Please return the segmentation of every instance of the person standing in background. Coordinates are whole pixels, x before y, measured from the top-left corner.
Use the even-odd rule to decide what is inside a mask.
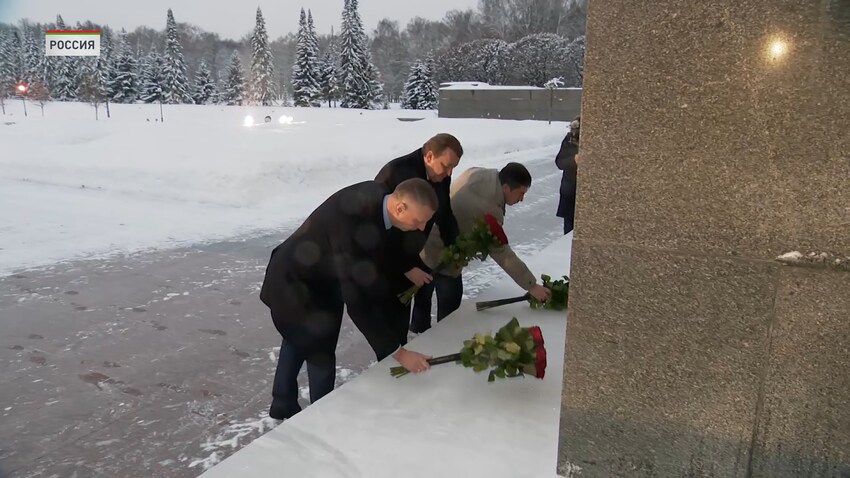
[[[556,215],[564,219],[564,234],[566,235],[574,229],[575,206],[577,182],[577,165],[579,158],[580,115],[570,123],[570,129],[563,141],[555,160],[556,166],[563,171],[560,188],[560,199]]]

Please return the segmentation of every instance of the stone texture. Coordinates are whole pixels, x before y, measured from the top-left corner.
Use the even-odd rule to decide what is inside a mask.
[[[850,3],[842,0],[741,2],[732,0],[634,2],[613,0],[589,3],[582,112],[583,125],[559,454],[559,471],[566,476],[709,477],[850,476],[850,274],[831,258],[850,257],[850,50]],[[794,251],[813,259],[781,264],[776,257]],[[782,55],[770,52],[773,45],[784,46]]]
[[[850,248],[850,143],[846,127],[850,122],[850,95],[838,93],[850,91],[850,24],[845,1],[794,2],[779,0],[757,2],[668,0],[648,3],[616,0],[589,4],[583,105],[582,160],[579,183],[576,238],[588,239],[770,259],[793,250],[837,252]],[[772,59],[767,52],[775,39],[782,39],[789,50],[782,58]]]
[[[579,240],[573,242],[571,280],[580,285],[570,296],[560,454],[559,462],[582,467],[582,477],[607,476],[746,476],[761,373],[767,359],[768,331],[772,318],[775,276],[782,266],[762,261],[690,256],[623,246],[593,244]]]
[[[850,272],[824,272],[805,268],[783,267],[777,297],[776,311],[777,319],[771,334],[772,344],[762,412],[759,420],[757,441],[754,453],[753,476],[799,476],[850,477]]]

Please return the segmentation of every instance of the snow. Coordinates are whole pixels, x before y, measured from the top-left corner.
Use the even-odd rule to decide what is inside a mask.
[[[850,256],[841,256],[825,252],[811,252],[804,254],[798,251],[793,251],[781,255],[776,258],[777,261],[790,265],[817,267],[826,267],[844,271],[850,271]]]
[[[781,255],[777,257],[777,260],[794,261],[800,260],[804,257],[803,254],[798,251],[793,251]]]
[[[450,476],[533,477],[554,476],[557,464],[563,373],[563,360],[549,360],[544,380],[527,377],[487,382],[486,372],[476,374],[471,370],[455,364],[438,365],[421,374],[392,379],[388,368],[397,364],[391,357],[372,367],[202,474],[203,478],[242,476],[273,476],[281,470],[292,476],[334,477],[427,477]],[[523,326],[540,325],[549,357],[563,357],[566,332],[566,312],[529,309],[527,304],[515,304],[478,313],[472,302],[465,302],[460,309],[410,342],[408,348],[437,356],[456,352],[465,340],[477,332],[495,331],[515,316]],[[555,276],[569,273],[572,233],[560,238],[526,262],[533,269],[547,269]],[[504,276],[477,299],[488,300],[516,295],[517,285],[508,277]],[[581,468],[567,463],[562,469],[568,476],[580,476]]]
[[[414,150],[437,132],[450,132],[459,138],[466,150],[457,173],[470,166],[492,166],[553,156],[562,138],[565,124],[544,122],[437,118],[435,111],[361,110],[356,109],[164,105],[164,123],[159,123],[159,104],[110,105],[112,118],[107,120],[102,105],[96,122],[93,107],[79,103],[54,103],[46,105],[44,118],[35,104],[27,104],[29,117],[24,117],[21,102],[6,100],[6,116],[0,116],[0,248],[0,275],[71,259],[99,257],[265,233],[302,219],[333,191],[355,182],[372,179],[383,163]],[[424,121],[400,122],[397,117],[415,115]],[[247,114],[256,119],[253,127],[242,126]],[[292,117],[292,122],[278,122],[281,116]],[[273,117],[269,124],[262,121],[266,115]]]

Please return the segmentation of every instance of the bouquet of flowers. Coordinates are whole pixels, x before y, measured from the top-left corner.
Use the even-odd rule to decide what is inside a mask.
[[[527,293],[521,296],[503,299],[488,301],[476,302],[476,310],[481,311],[495,307],[524,301],[528,301],[531,308],[536,309],[564,310],[567,308],[569,292],[569,277],[565,275],[562,279],[554,280],[549,276],[544,274],[541,277],[543,283],[542,285],[551,291],[549,298],[544,301],[540,301]]]
[[[471,231],[458,236],[453,244],[443,248],[439,262],[434,271],[463,269],[472,259],[485,260],[493,249],[508,243],[507,237],[502,227],[492,215],[486,214],[481,218],[476,220]],[[408,304],[421,286],[413,286],[398,296],[400,301],[404,304]]]
[[[428,359],[429,364],[434,365],[452,362],[457,362],[477,372],[491,368],[487,381],[491,382],[498,378],[515,377],[527,374],[542,379],[545,373],[546,363],[546,352],[542,332],[538,326],[524,328],[519,325],[518,320],[514,317],[494,335],[475,333],[472,339],[464,341],[463,347],[459,353]],[[398,378],[409,373],[403,366],[391,367],[392,376]]]

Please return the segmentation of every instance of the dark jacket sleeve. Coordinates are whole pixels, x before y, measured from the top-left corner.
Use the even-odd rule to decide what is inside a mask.
[[[560,170],[568,170],[576,168],[575,157],[578,153],[578,146],[572,142],[572,133],[568,133],[562,142],[560,149],[555,159],[556,165]]]
[[[348,216],[341,220],[338,232],[331,237],[331,248],[335,257],[338,276],[340,280],[343,298],[350,318],[365,337],[378,357],[383,357],[395,351],[401,344],[397,336],[391,327],[382,304],[387,300],[387,290],[376,285],[378,271],[375,266],[377,262],[376,252],[363,249],[351,232],[355,230],[354,216]]]

